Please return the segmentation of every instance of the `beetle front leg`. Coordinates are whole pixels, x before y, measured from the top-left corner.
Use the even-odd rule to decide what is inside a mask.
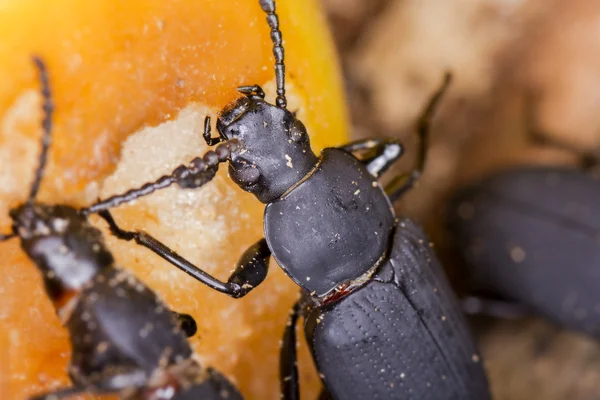
[[[147,233],[142,231],[125,231],[118,226],[109,212],[105,210],[98,214],[108,223],[112,233],[120,239],[128,241],[135,240],[136,243],[149,249],[184,272],[213,289],[235,298],[239,298],[244,296],[265,279],[268,271],[268,265],[271,252],[264,237],[246,250],[240,258],[234,271],[230,276],[227,282],[223,282],[199,268]]]

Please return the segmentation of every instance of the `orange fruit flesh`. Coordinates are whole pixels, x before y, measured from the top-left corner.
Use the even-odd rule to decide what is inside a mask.
[[[50,161],[38,200],[82,206],[158,177],[207,150],[200,137],[204,115],[213,115],[236,96],[235,87],[247,84],[264,84],[273,100],[272,49],[267,26],[257,0],[218,1],[204,0],[145,0],[86,2],[71,0],[5,0],[0,2],[0,139],[0,233],[9,231],[8,209],[26,198],[39,152],[40,118],[39,86],[30,56],[38,55],[47,62],[56,109]],[[200,330],[191,341],[204,363],[215,367],[235,382],[247,399],[278,399],[278,361],[279,343],[289,310],[299,291],[273,261],[266,281],[243,299],[235,300],[204,287],[148,251],[133,244],[106,237],[119,265],[133,272],[155,290],[173,309],[194,315]],[[233,185],[222,170],[214,181],[198,191],[170,188],[112,212],[123,228],[143,228],[204,269],[225,281],[242,251],[261,237],[263,204]],[[38,270],[22,253],[16,239],[0,244],[0,398],[17,399],[69,384],[66,371],[70,356],[67,335],[44,292]],[[316,1],[279,0],[277,4],[285,45],[290,109],[296,111],[307,127],[316,149],[346,140],[347,123],[337,62],[324,18]],[[315,398],[320,386],[307,351],[301,344],[302,398]],[[104,230],[104,225],[94,217],[94,222]]]

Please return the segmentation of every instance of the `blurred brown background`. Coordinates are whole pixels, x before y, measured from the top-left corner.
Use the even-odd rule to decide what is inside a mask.
[[[442,224],[445,201],[455,188],[496,169],[515,164],[567,164],[576,162],[575,154],[531,142],[527,135],[529,127],[581,150],[597,152],[600,147],[600,1],[593,0],[322,0],[329,15],[345,74],[355,137],[390,135],[405,138],[409,150],[402,166],[410,168],[410,154],[415,142],[411,132],[417,117],[428,97],[440,83],[443,71],[449,68],[454,74],[454,82],[435,119],[425,175],[419,188],[405,197],[396,208],[422,222],[430,233],[453,280],[460,287],[460,265],[454,262]],[[488,321],[479,328],[478,333],[496,400],[553,399],[585,400],[600,399],[600,346],[592,340],[563,330],[540,320]]]

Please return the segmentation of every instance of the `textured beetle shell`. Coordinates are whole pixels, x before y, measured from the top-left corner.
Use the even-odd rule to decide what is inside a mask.
[[[66,325],[70,332],[73,354],[71,362],[71,375],[78,385],[100,380],[115,373],[139,370],[145,371],[150,376],[162,361],[170,364],[192,357],[192,351],[183,333],[178,329],[177,324],[169,309],[158,299],[156,295],[132,275],[125,271],[113,268],[106,268],[95,276],[91,284],[81,292],[79,302]]]
[[[450,227],[459,250],[464,257],[475,288],[525,305],[559,323],[600,338],[600,180],[579,170],[562,167],[528,167],[500,173],[466,189],[457,195],[450,206]]]
[[[482,400],[490,397],[486,378],[479,355],[459,306],[426,236],[417,225],[407,219],[401,219],[398,223],[389,260],[379,269],[372,281],[351,295],[329,306],[313,309],[307,318],[305,327],[317,366],[332,397],[339,400],[348,399]]]
[[[369,271],[386,252],[394,225],[394,213],[388,198],[364,165],[352,155],[340,149],[329,148],[322,152],[318,165],[305,180],[287,194],[266,206],[264,219],[265,237],[274,257],[286,273],[308,292],[321,296],[342,283],[359,278]]]

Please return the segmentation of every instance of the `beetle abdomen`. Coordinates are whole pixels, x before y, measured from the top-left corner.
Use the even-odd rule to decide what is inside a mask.
[[[530,167],[500,173],[466,189],[457,195],[450,206],[450,228],[459,250],[464,257],[476,289],[489,292],[525,305],[557,322],[600,338],[600,235],[600,180],[579,170],[557,167]]]
[[[489,398],[487,383],[475,345],[453,295],[424,234],[410,220],[401,220],[397,228],[390,259],[378,272],[370,283],[336,303],[321,309],[314,309],[307,318],[306,333],[312,346],[314,359],[328,389],[334,399],[399,399],[480,400]]]
[[[132,275],[125,271],[113,268],[106,268],[95,277],[91,285],[83,290],[79,302],[66,325],[69,330],[73,352],[71,363],[71,374],[74,379],[89,384],[89,379],[101,380],[104,374],[113,374],[116,367],[121,371],[143,370],[149,375],[163,363],[167,365],[191,357],[192,351],[184,335],[180,330],[170,311],[154,293]]]

